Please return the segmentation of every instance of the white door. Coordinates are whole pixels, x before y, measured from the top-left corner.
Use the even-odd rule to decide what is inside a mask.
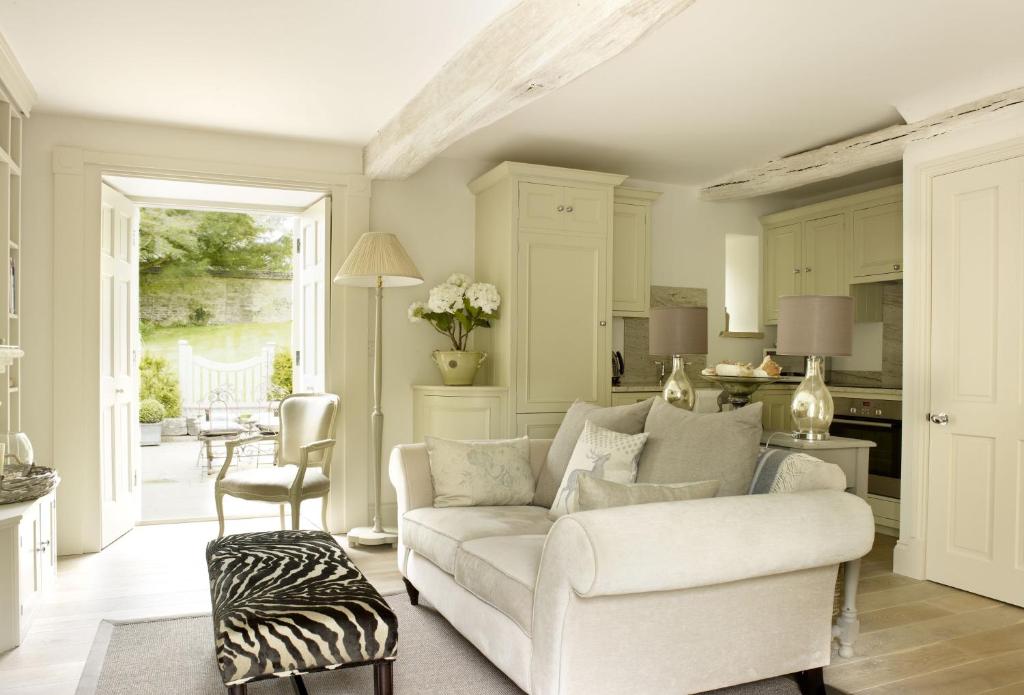
[[[101,270],[100,349],[101,369],[100,392],[102,528],[102,545],[106,546],[134,527],[140,512],[139,431],[137,412],[138,388],[135,377],[137,352],[136,329],[138,322],[138,216],[136,206],[123,195],[103,183],[101,199],[100,251]]]
[[[927,578],[1018,605],[1024,605],[1024,346],[1024,286],[1021,269],[1024,265],[1024,160],[1019,157],[937,177],[932,187],[932,335],[931,408],[928,509]]]
[[[328,198],[323,198],[300,215],[295,238],[293,264],[294,289],[293,300],[293,391],[298,392],[322,392],[325,388],[325,302],[327,277],[326,246],[329,212]]]

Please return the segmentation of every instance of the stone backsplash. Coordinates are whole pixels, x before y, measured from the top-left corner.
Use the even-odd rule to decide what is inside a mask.
[[[671,373],[671,357],[650,356],[649,351],[649,320],[644,318],[623,317],[624,341],[623,355],[625,371],[621,381],[621,385],[653,385],[658,383],[658,368],[655,362],[665,362],[666,373]],[[703,288],[686,288],[662,286],[651,286],[651,307],[680,306],[707,307],[707,290]],[[705,387],[711,384],[699,375],[706,365],[707,355],[689,355],[684,357],[688,365],[685,371],[696,388]]]
[[[883,328],[882,371],[850,371],[832,370],[830,384],[840,386],[856,386],[890,388],[902,388],[903,307],[903,282],[885,283],[883,290]]]

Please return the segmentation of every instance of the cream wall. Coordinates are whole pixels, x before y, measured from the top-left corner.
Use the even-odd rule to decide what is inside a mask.
[[[473,275],[475,201],[466,184],[494,165],[487,163],[448,159],[437,159],[405,181],[374,181],[371,203],[371,228],[396,233],[425,278],[420,286],[384,290],[384,375],[382,389],[384,420],[383,451],[387,454],[395,444],[412,441],[412,384],[441,384],[439,373],[429,356],[433,349],[446,347],[447,338],[423,323],[411,324],[407,317],[407,307],[412,301],[425,300],[430,288],[442,282],[454,271]],[[383,478],[384,519],[394,522],[396,494],[387,479],[387,460],[385,455]]]
[[[53,404],[54,366],[64,350],[76,350],[75,345],[62,345],[54,352],[54,319],[53,271],[55,254],[53,220],[53,171],[51,159],[54,146],[70,146],[95,151],[169,157],[284,170],[323,171],[330,174],[361,173],[361,152],[356,148],[296,140],[278,139],[72,117],[36,114],[25,123],[24,154],[22,269],[24,317],[23,344],[26,351],[23,366],[23,427],[32,439],[40,462],[51,462],[54,438],[61,436],[61,404]],[[62,513],[59,520],[62,551],[76,552],[83,543],[78,530],[86,520],[74,518],[74,514]],[[68,484],[61,488],[62,509],[79,494],[87,494]],[[58,467],[74,466],[74,462],[57,462]]]

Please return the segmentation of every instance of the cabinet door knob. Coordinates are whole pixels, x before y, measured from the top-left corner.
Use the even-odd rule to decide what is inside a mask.
[[[794,268],[793,271],[794,274],[798,274],[801,273],[801,269],[799,268]]]
[[[897,271],[901,268],[900,264],[894,264],[893,267],[893,269]]]
[[[566,206],[566,212],[572,213],[573,212],[573,208],[572,206],[568,206],[567,208]]]
[[[806,267],[804,270],[805,273],[810,273],[812,270],[812,268],[810,267]]]
[[[559,205],[557,208],[557,211],[560,212],[564,211],[565,207],[563,205]]]
[[[600,321],[599,325],[603,327],[607,325],[607,322],[602,320],[603,321]]]
[[[943,412],[938,413],[931,413],[927,414],[927,418],[929,422],[940,425],[944,426],[949,423],[949,415]]]

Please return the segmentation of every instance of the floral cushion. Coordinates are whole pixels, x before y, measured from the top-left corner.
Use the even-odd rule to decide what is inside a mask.
[[[529,441],[527,437],[505,440],[463,442],[429,437],[425,438],[434,490],[434,507],[529,505],[533,498],[535,482],[530,464]]]

